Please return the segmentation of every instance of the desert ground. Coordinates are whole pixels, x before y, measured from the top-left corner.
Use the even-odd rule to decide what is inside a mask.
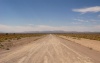
[[[43,37],[38,39],[39,40],[32,41],[32,40],[31,38],[31,42],[23,45],[24,46],[16,47],[12,48],[9,50],[0,51],[0,63],[100,63],[100,52],[93,49],[91,49],[82,45],[79,44],[72,41],[68,40],[65,39],[55,35],[50,34],[48,35]]]
[[[83,38],[80,38],[80,39],[76,37],[77,38],[73,37],[60,36],[62,35],[58,36],[60,37],[68,40],[79,44],[89,48],[100,52],[100,41],[96,40],[92,40]]]

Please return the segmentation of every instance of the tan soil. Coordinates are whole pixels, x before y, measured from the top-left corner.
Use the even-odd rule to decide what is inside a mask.
[[[100,51],[100,41],[87,39],[82,38],[80,39],[73,37],[59,36],[61,37],[74,42],[82,45],[90,48],[91,49],[93,49],[97,51]]]
[[[5,50],[5,52],[1,52],[0,55],[0,63],[100,63],[100,53],[96,51],[92,50],[89,49],[85,47],[70,41],[60,38],[54,35],[50,35],[52,34],[48,35],[44,37],[41,38],[41,39],[34,41],[34,40],[30,43],[28,43],[25,45],[19,47],[13,48],[15,49]]]

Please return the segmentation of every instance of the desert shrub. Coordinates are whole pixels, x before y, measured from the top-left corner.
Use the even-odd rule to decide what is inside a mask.
[[[11,50],[8,48],[6,48],[6,50]]]
[[[7,40],[7,38],[4,39]]]
[[[17,37],[17,40],[21,39],[21,37]]]
[[[4,45],[3,46],[0,42],[0,47],[1,49]]]
[[[5,34],[8,35],[8,33]]]
[[[11,40],[8,40],[8,42],[11,42]]]

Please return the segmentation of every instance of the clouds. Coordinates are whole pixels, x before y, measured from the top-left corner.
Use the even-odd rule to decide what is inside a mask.
[[[100,12],[100,6],[96,6],[92,7],[82,8],[76,9],[72,9],[72,11],[77,12],[79,12],[83,14],[86,13],[90,12],[97,13],[95,12]]]
[[[77,25],[81,24],[81,25],[85,24],[89,24],[87,25],[92,24],[93,25],[94,23],[94,25],[98,23],[100,20],[90,19],[81,19],[77,18],[79,19],[74,19],[74,23],[73,21],[72,24],[77,24]]]
[[[89,23],[87,22],[94,23],[99,22],[100,20],[90,19],[85,20],[87,19],[73,19],[79,22],[84,22]]]
[[[29,25],[25,26],[14,26],[4,25],[0,24],[0,32],[22,32],[35,31],[54,31],[58,30],[67,31],[77,31],[81,32],[88,31],[92,32],[97,31],[95,32],[100,32],[100,25],[88,26],[58,26],[60,27],[54,26],[42,25],[28,26]]]
[[[72,22],[72,24],[93,25],[95,26],[96,24],[100,24],[100,20],[99,19],[100,18],[99,12],[100,12],[100,6],[92,6],[92,7],[86,7],[86,8],[77,8],[77,9],[72,9],[72,11],[81,13],[81,15],[78,16],[84,17],[82,18],[73,19],[74,20],[74,22]],[[85,13],[92,13],[92,14],[85,14]],[[98,13],[97,12],[98,12]],[[85,15],[84,14],[85,14]]]
[[[77,19],[73,19],[79,22],[89,22],[89,20]]]

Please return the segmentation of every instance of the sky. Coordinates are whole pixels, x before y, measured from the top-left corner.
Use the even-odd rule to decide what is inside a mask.
[[[0,32],[20,32],[37,31],[55,31],[59,30],[64,31],[70,31],[87,32],[100,32],[100,0],[0,0]]]

